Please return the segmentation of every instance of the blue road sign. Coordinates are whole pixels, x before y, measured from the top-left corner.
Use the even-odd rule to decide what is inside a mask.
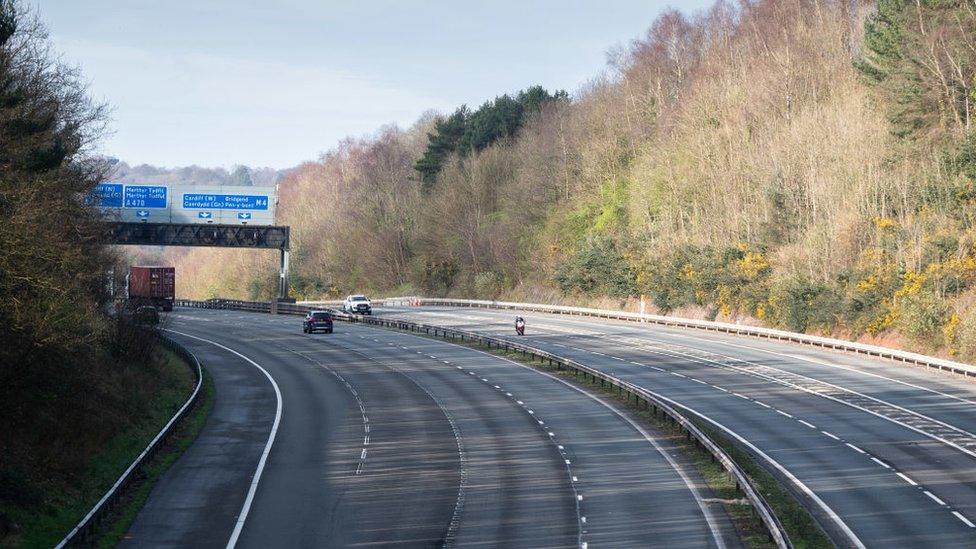
[[[137,217],[142,218],[147,218],[150,216],[150,212],[147,210],[138,210],[136,213]]]
[[[242,210],[268,210],[269,202],[269,195],[242,195],[220,194],[188,193],[183,193],[183,208],[188,209]]]
[[[104,183],[97,185],[85,200],[86,204],[94,205],[99,207],[108,208],[117,208],[122,207],[123,201],[123,184],[111,183]]]
[[[205,219],[210,219],[213,217],[212,212],[198,212],[198,218]]]
[[[167,194],[168,190],[166,186],[130,185],[125,185],[123,207],[128,208],[148,208],[165,209],[167,206]]]
[[[244,220],[248,220],[251,219],[252,215],[250,212],[239,212],[237,215],[238,219]]]

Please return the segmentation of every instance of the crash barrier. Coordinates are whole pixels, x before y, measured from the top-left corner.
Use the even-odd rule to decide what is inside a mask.
[[[532,358],[546,363],[552,368],[570,373],[579,381],[599,383],[601,387],[624,397],[639,410],[646,410],[665,418],[678,427],[686,437],[710,453],[736,483],[737,488],[745,495],[767,529],[770,539],[781,549],[793,548],[782,524],[749,478],[718,444],[679,410],[684,408],[679,404],[671,404],[658,394],[570,359],[526,345],[462,330],[418,323],[391,318],[355,315],[335,312],[333,317],[338,320],[412,332],[464,343],[475,343],[489,348],[520,354],[525,358]],[[218,303],[184,300],[177,300],[177,306],[239,310],[233,301],[222,300]],[[302,314],[321,307],[317,304],[279,304],[278,313],[283,314]]]
[[[154,456],[163,443],[173,431],[175,427],[196,402],[199,396],[203,381],[202,366],[194,354],[175,341],[160,334],[159,339],[161,343],[190,365],[195,372],[196,382],[191,394],[179,409],[120,476],[112,486],[71,531],[57,544],[56,549],[73,546],[87,546],[92,544],[95,530],[107,513],[113,509],[141,466]]]
[[[976,379],[976,366],[900,350],[830,338],[796,333],[773,329],[728,323],[629,312],[554,305],[478,300],[427,298],[393,298],[379,301],[390,306],[434,306],[506,309],[553,314],[573,315],[695,329],[783,341],[872,356],[927,367]]]

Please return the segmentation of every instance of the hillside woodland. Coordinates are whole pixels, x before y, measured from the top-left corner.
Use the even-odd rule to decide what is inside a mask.
[[[355,291],[520,299],[632,307],[640,294],[659,312],[752,323],[882,342],[969,359],[976,358],[976,112],[976,4],[949,0],[881,0],[876,3],[822,0],[761,0],[734,4],[723,2],[695,15],[669,10],[652,23],[643,37],[610,53],[607,70],[571,95],[535,87],[444,116],[427,114],[410,128],[385,127],[367,138],[349,139],[330,152],[293,170],[281,182],[280,222],[293,226],[293,296],[324,299]],[[269,298],[274,294],[275,259],[272,255],[197,249],[178,260],[180,293],[195,297]]]

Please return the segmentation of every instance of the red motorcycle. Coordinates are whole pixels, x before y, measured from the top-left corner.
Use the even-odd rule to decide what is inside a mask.
[[[520,336],[524,336],[525,324],[525,320],[521,317],[516,317],[515,324],[516,333]]]

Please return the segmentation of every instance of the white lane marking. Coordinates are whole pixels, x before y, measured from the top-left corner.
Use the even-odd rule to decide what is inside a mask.
[[[752,400],[751,398],[743,394],[737,393],[731,393],[735,396],[748,401],[748,400]]]
[[[650,443],[655,449],[679,475],[692,494],[708,525],[717,549],[727,549],[718,520],[711,506],[705,503],[704,497],[696,483],[691,480],[684,468],[679,465],[642,426],[637,423],[630,417],[617,409],[601,398],[582,389],[565,380],[548,373],[537,370],[524,364],[477,349],[470,349],[471,351],[490,356],[551,379],[599,403],[625,421]],[[830,509],[801,483],[802,487],[808,491],[814,500],[819,502],[832,516],[837,517]],[[841,521],[843,527],[857,543],[860,549],[865,547]],[[795,478],[783,469],[790,478]],[[568,466],[571,460],[565,460]]]
[[[596,351],[588,351],[591,353],[600,356],[605,356],[603,357],[609,356],[604,353]]]
[[[253,502],[266,463],[277,434],[282,414],[283,401],[279,387],[274,379],[267,370],[250,358],[235,350],[214,341],[175,330],[168,331],[211,344],[234,354],[252,365],[262,372],[271,383],[276,396],[276,409],[274,421],[267,441],[254,474],[243,505],[234,528],[225,549],[233,549],[237,543]]]
[[[828,506],[817,494],[786,468],[743,437],[723,424],[689,406],[680,403],[653,391],[647,390],[651,394],[675,407],[686,410],[713,425],[738,441],[775,468],[812,500],[847,537],[851,544],[860,549],[866,549],[865,545],[835,511]]]
[[[795,389],[822,397],[859,410],[896,424],[938,441],[976,458],[976,453],[966,448],[935,434],[880,413],[826,394],[820,393],[774,377],[766,376],[772,382],[789,386]],[[884,376],[800,356],[777,352],[751,346],[719,341],[723,345],[754,350],[760,352],[787,357],[886,380],[922,390],[961,402],[976,404],[976,400],[971,400]],[[963,435],[976,438],[976,434],[909,409],[817,378],[777,368],[767,367],[773,370],[807,379],[885,405],[927,421],[933,422]],[[666,341],[649,337],[642,333],[635,333],[635,337],[630,341],[639,341],[637,345],[623,341],[625,345],[646,350],[645,345],[635,338],[641,337],[646,341],[662,344],[671,344]],[[678,351],[666,351],[674,355],[691,358],[693,362],[707,362],[734,369],[738,368],[723,364],[717,361],[685,354]],[[690,349],[723,357],[723,355],[695,347]],[[559,321],[587,326],[587,324],[563,319]],[[704,342],[712,342],[709,340],[688,336],[681,336]],[[748,364],[755,364],[749,361],[724,356]],[[557,332],[562,331],[549,326]],[[583,351],[592,352],[586,349],[579,349]]]
[[[756,404],[768,409],[772,409],[772,406],[760,401],[755,401]]]
[[[695,378],[690,378],[692,381],[697,383],[705,385],[709,385],[708,383],[702,380]]]
[[[879,465],[887,469],[891,469],[891,466],[884,462],[874,457],[869,458]]]
[[[624,362],[626,362],[626,360],[622,358],[615,356],[610,356],[610,358],[616,360]]]
[[[686,378],[687,376],[683,374],[677,372],[671,371],[673,372],[669,372],[673,375],[682,378]]]
[[[777,409],[776,412],[788,418],[792,419],[795,417],[794,416],[784,411],[780,410]]]
[[[866,452],[858,447],[850,443],[846,443],[844,444],[857,452],[862,454],[866,454]]]
[[[944,501],[939,498],[929,491],[927,490],[923,490],[923,493],[937,503],[942,506],[946,505]]]
[[[816,426],[806,421],[802,420],[798,420],[798,422],[812,429],[816,429]]]
[[[693,334],[686,334],[666,332],[668,336],[694,340],[701,343],[714,344],[751,350],[771,355],[785,357],[865,376],[889,381],[934,394],[960,402],[976,406],[976,400],[970,399],[947,393],[910,382],[897,379],[861,369],[854,366],[847,366],[835,363],[827,362],[812,357],[781,352],[745,344],[736,343],[724,340],[699,337],[700,331],[694,329]],[[553,318],[554,321],[591,328],[594,322],[583,322],[562,318]],[[627,326],[637,336],[646,338],[647,334]],[[599,322],[599,324],[613,326],[616,324]],[[657,341],[663,343],[668,343],[665,341],[647,338],[651,341]]]
[[[912,479],[904,474],[900,472],[895,473],[908,483],[913,486],[917,486],[919,484]]]
[[[805,387],[796,383],[767,374],[756,372],[721,361],[671,349],[648,349],[648,345],[641,343],[635,344],[621,341],[623,344],[654,353],[683,358],[689,361],[704,364],[713,364],[721,368],[737,371],[816,396],[856,409],[918,433],[949,446],[968,455],[976,457],[976,452],[969,449],[927,430],[910,424],[885,414],[829,394]],[[755,366],[803,379],[848,394],[865,399],[910,415],[925,421],[933,423],[967,437],[976,439],[976,434],[942,421],[896,404],[816,378],[770,366],[758,365],[757,363],[689,346],[688,350],[702,352],[723,359],[727,359],[750,366]],[[674,345],[665,341],[646,337],[647,341],[664,345]],[[640,341],[635,338],[630,341]],[[957,400],[966,400],[953,397]]]
[[[976,527],[976,525],[969,520],[967,518],[957,511],[952,511],[953,515],[955,516],[967,526],[967,527],[972,528]]]
[[[840,440],[840,438],[833,434],[829,432],[821,430],[821,433],[835,440]]]

